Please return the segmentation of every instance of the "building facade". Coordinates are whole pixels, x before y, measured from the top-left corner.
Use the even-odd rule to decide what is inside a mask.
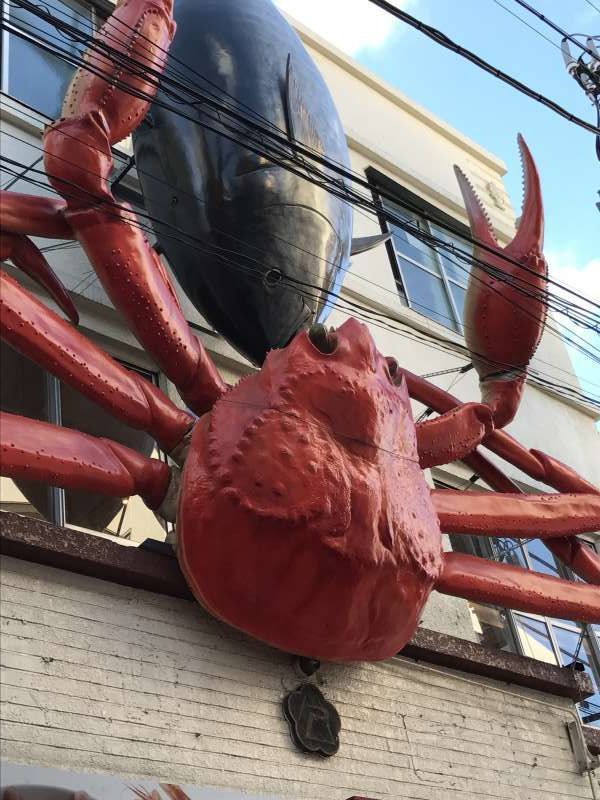
[[[600,719],[600,629],[471,603],[433,594],[422,623],[424,629],[564,668],[582,662],[597,692],[575,706],[573,699],[529,686],[510,686],[501,680],[403,657],[382,664],[323,667],[317,677],[344,720],[340,754],[325,762],[295,751],[279,709],[282,691],[297,683],[287,656],[253,642],[211,619],[186,599],[64,569],[21,558],[6,558],[3,582],[4,756],[8,761],[83,772],[113,773],[288,798],[411,797],[595,798],[600,795],[597,777],[578,768],[565,723],[597,725]],[[374,197],[398,216],[464,249],[467,220],[452,165],[460,165],[485,203],[501,244],[514,235],[515,213],[503,183],[503,162],[298,24],[294,24],[332,92],[346,130],[353,170],[369,179]],[[357,305],[369,323],[379,350],[466,401],[480,398],[474,371],[459,372],[466,365],[462,310],[469,271],[463,263],[441,255],[400,228],[392,227],[388,244],[355,258],[330,322],[337,326]],[[40,46],[40,38],[58,35],[15,3],[6,2],[8,17],[21,34],[2,32],[2,187],[25,193],[51,194],[43,172],[41,137],[45,124],[56,116],[73,68]],[[598,411],[547,384],[578,385],[564,342],[548,328],[532,365],[545,380],[530,379],[519,413],[507,430],[523,444],[558,457],[594,484],[600,484]],[[169,532],[137,498],[119,501],[2,479],[0,508],[130,549],[148,539],[163,541]],[[117,440],[156,456],[156,445],[145,435],[130,430],[8,348],[2,348],[2,408]],[[39,244],[76,301],[85,334],[180,402],[176,392],[116,314],[77,243],[43,241]],[[447,545],[551,574],[567,574],[542,543],[506,539],[500,532],[487,544],[455,536]],[[228,382],[234,382],[253,369],[210,327],[180,292],[186,316]],[[52,0],[59,12],[87,33],[95,28],[109,7],[73,0]],[[457,462],[431,471],[431,483],[454,489],[488,488]],[[354,235],[373,235],[387,229],[386,223],[358,210],[354,218]],[[122,197],[143,205],[134,169],[120,180]],[[527,492],[545,489],[505,463],[502,468]],[[126,141],[117,148],[115,175],[128,163],[132,146]],[[36,294],[43,296],[22,274],[18,278]],[[79,44],[63,39],[60,46],[77,50]],[[598,537],[589,536],[589,545],[600,549]],[[428,411],[414,403],[416,418]]]

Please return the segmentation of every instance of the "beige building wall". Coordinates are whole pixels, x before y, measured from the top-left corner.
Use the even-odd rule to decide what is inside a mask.
[[[354,795],[379,800],[570,800],[592,800],[600,793],[597,779],[577,774],[565,724],[574,717],[570,701],[398,658],[376,664],[322,666],[322,689],[343,718],[339,754],[329,760],[303,755],[292,746],[281,710],[281,697],[299,683],[288,656],[251,640],[207,616],[197,605],[6,557],[1,582],[3,620],[2,673],[3,710],[2,755],[7,760],[82,772],[97,772],[230,789],[290,800],[344,800]]]

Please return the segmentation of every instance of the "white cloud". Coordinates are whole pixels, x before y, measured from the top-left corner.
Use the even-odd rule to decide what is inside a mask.
[[[573,252],[562,250],[546,251],[546,256],[549,266],[550,278],[575,291],[592,302],[600,303],[600,258],[593,258],[584,264],[578,264],[578,260]],[[573,299],[581,305],[582,301],[578,300],[571,295],[569,299]],[[560,292],[559,288],[553,285],[552,290]]]
[[[393,16],[375,6],[367,0],[275,0],[275,4],[284,11],[348,54],[355,55],[364,48],[380,48],[391,34],[395,27],[400,24]],[[396,5],[401,9],[414,4],[414,0],[396,0]]]
[[[545,253],[549,266],[549,275],[553,280],[574,291],[582,297],[577,297],[553,284],[549,285],[549,291],[597,315],[599,310],[590,304],[600,304],[600,258],[593,258],[586,263],[581,264],[573,252],[562,250],[550,250]],[[568,346],[571,359],[584,391],[594,395],[600,395],[600,367],[582,353]],[[588,343],[587,349],[600,350],[600,335],[573,323],[561,314],[556,319],[568,329],[571,337],[584,346]]]

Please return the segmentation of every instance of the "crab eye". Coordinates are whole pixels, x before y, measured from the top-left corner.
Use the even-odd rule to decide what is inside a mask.
[[[386,361],[389,375],[392,380],[397,376],[399,368],[398,362],[392,357],[386,357]]]
[[[316,323],[311,326],[308,332],[308,336],[314,347],[322,353],[326,354],[330,354],[334,352],[337,346],[337,334],[333,328],[328,329],[320,323]]]

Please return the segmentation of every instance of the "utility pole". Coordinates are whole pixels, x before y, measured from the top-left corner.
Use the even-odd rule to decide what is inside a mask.
[[[598,123],[600,126],[600,36],[587,36],[584,50],[577,59],[571,54],[569,43],[579,37],[583,38],[583,35],[577,34],[569,37],[564,37],[561,44],[561,48],[566,69],[583,90],[596,110]],[[600,161],[600,135],[596,135],[596,154]],[[595,205],[600,212],[600,201]]]

